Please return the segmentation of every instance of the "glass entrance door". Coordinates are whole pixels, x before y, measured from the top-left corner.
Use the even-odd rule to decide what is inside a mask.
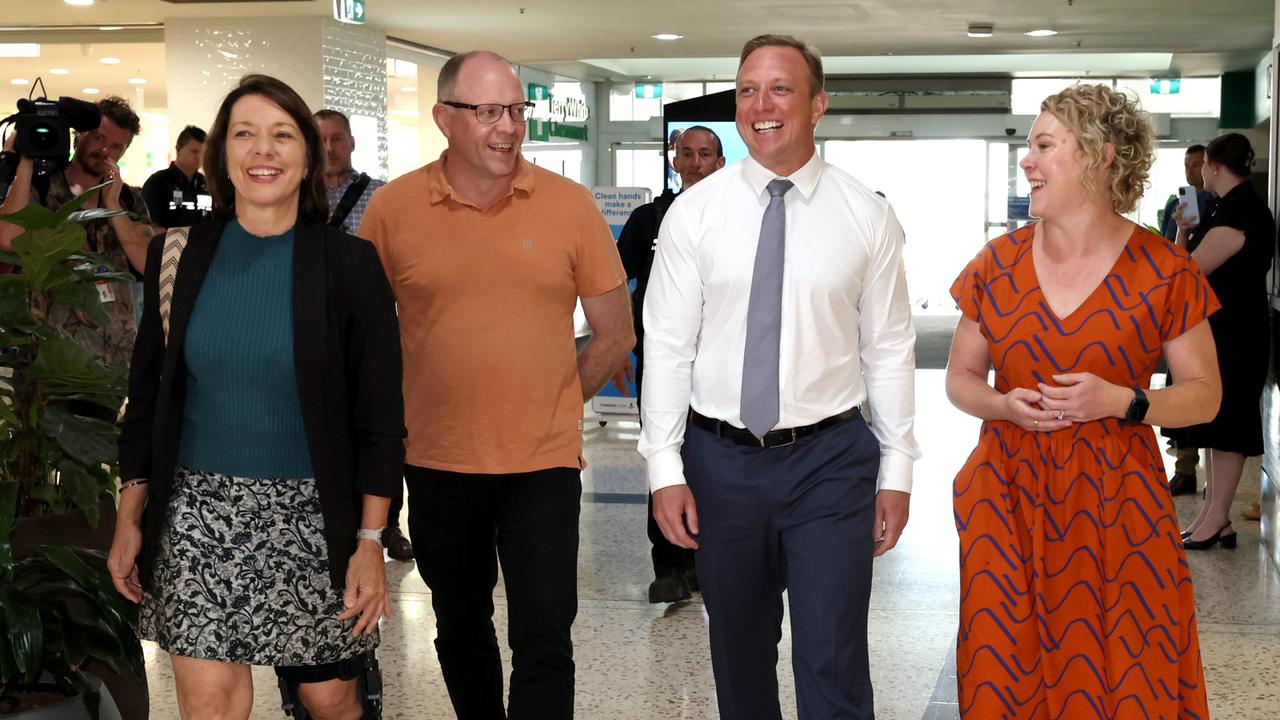
[[[987,241],[987,207],[998,199],[989,197],[988,142],[980,139],[949,139],[941,140],[905,140],[825,141],[824,159],[854,176],[871,190],[883,192],[906,232],[905,259],[908,288],[914,314],[958,315],[949,291],[952,281]],[[998,168],[1001,175],[1007,174],[1007,164]]]

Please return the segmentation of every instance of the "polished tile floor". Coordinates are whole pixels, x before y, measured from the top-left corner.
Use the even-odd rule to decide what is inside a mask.
[[[644,602],[650,572],[644,522],[644,483],[641,459],[634,449],[639,430],[634,421],[611,420],[605,428],[590,423],[585,447],[590,468],[584,473],[579,582],[580,608],[574,632],[577,664],[577,717],[584,720],[710,719],[717,716],[701,600],[670,606],[654,606]],[[926,455],[916,464],[911,521],[899,546],[876,564],[870,615],[873,678],[877,697],[877,717],[886,720],[956,719],[953,652],[958,602],[957,542],[950,506],[950,482],[975,442],[979,422],[956,411],[945,399],[942,370],[920,370],[917,376],[917,434]],[[1260,547],[1257,523],[1236,520],[1240,548],[1191,554],[1212,716],[1222,720],[1262,720],[1277,717],[1280,708],[1280,575]],[[385,674],[387,719],[453,718],[433,650],[434,624],[429,593],[409,562],[387,566],[394,590],[396,616],[383,624],[381,656]],[[147,646],[153,719],[177,719],[168,657]],[[255,668],[255,718],[280,717],[279,700],[271,669]],[[785,716],[795,718],[788,632],[784,629],[779,670]],[[1235,514],[1258,496],[1258,464],[1247,464]],[[502,638],[506,620],[502,585],[498,585],[496,622]],[[1200,498],[1178,498],[1178,511],[1188,521]]]

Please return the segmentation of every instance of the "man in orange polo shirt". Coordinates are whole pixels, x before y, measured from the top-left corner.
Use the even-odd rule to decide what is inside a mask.
[[[433,116],[449,143],[441,159],[391,182],[372,197],[358,232],[377,247],[398,300],[405,369],[409,526],[420,572],[430,589],[437,622],[436,651],[458,719],[560,720],[573,716],[574,668],[570,630],[575,616],[583,404],[620,368],[634,343],[624,272],[610,232],[588,189],[529,163],[520,154],[530,108],[514,68],[500,56],[481,50],[453,57],[441,69]],[[505,580],[513,667],[508,708],[504,710],[502,670],[492,617],[498,562]],[[573,312],[579,299],[594,334],[581,353],[575,350]]]

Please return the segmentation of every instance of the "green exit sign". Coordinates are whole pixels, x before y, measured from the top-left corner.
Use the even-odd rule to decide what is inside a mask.
[[[1151,80],[1150,91],[1152,95],[1172,95],[1180,93],[1180,87],[1181,83],[1180,78],[1164,78],[1162,79],[1154,78]]]
[[[663,95],[663,86],[661,83],[653,84],[643,84],[637,83],[635,86],[635,96],[639,99],[660,99]]]
[[[341,22],[356,24],[364,24],[366,21],[366,0],[334,0],[334,18]]]

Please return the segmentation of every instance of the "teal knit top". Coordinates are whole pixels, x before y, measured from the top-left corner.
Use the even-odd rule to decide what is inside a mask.
[[[273,237],[256,237],[247,232],[236,220],[226,226],[188,322],[184,350],[188,378],[178,463],[193,470],[254,478],[312,478],[314,474],[299,399],[294,361],[292,292],[294,229]]]

